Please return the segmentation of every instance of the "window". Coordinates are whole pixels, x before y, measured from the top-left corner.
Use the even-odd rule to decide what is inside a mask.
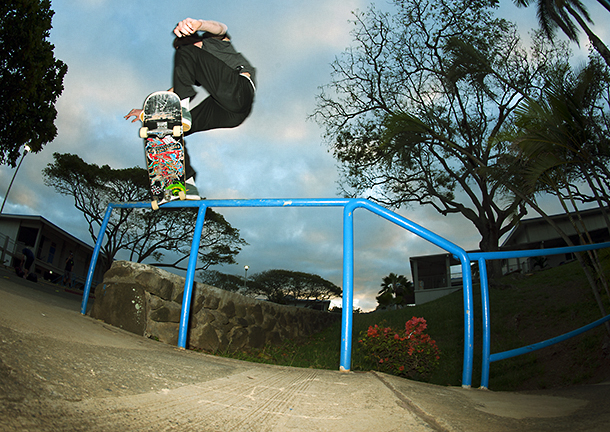
[[[38,234],[38,228],[28,227],[21,226],[18,233],[17,241],[24,244],[29,247],[33,247],[35,245]]]
[[[51,263],[52,264],[54,260],[54,256],[56,251],[56,243],[52,242],[50,247],[49,250],[47,261],[47,263]]]

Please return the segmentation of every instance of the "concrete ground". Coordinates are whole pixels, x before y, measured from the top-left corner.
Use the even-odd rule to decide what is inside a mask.
[[[19,278],[11,271],[0,268],[0,431],[9,431],[370,431],[610,431],[610,383],[526,393],[510,393],[429,385],[379,373],[358,373],[270,366],[217,357],[179,349],[120,330],[80,314],[80,297],[43,281],[33,283]]]

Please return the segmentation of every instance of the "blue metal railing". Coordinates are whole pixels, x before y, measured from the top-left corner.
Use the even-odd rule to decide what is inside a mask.
[[[486,260],[542,256],[577,252],[610,247],[610,242],[592,245],[522,251],[466,253],[463,249],[417,224],[368,200],[357,199],[254,199],[252,200],[223,200],[177,201],[166,204],[161,208],[198,207],[198,213],[186,275],[179,331],[178,346],[185,349],[197,257],[207,208],[224,207],[343,207],[343,279],[342,322],[340,356],[340,370],[349,371],[351,367],[352,333],[353,329],[354,263],[354,232],[353,213],[358,208],[366,209],[449,252],[460,260],[462,271],[464,314],[464,352],[462,378],[462,387],[470,388],[472,380],[474,327],[472,279],[470,261],[478,261],[481,284],[482,302],[483,350],[481,388],[488,388],[490,363],[537,350],[573,337],[600,325],[610,320],[609,315],[581,328],[557,337],[532,345],[495,354],[490,354],[490,325],[489,292],[486,268]],[[95,267],[101,248],[107,226],[114,208],[150,208],[150,203],[110,203],[107,208],[94,249],[84,289],[81,313],[85,315]]]
[[[482,312],[483,342],[482,357],[481,388],[488,388],[489,380],[490,363],[520,355],[529,353],[560,342],[583,333],[610,320],[610,314],[590,324],[560,336],[541,342],[520,348],[494,354],[490,353],[491,338],[489,300],[489,291],[486,267],[486,261],[494,259],[506,259],[565,254],[606,248],[610,248],[610,242],[589,245],[520,251],[484,252],[468,253],[470,260],[478,262],[481,286],[482,304]]]
[[[187,270],[178,338],[178,346],[185,348],[197,257],[207,208],[230,207],[343,207],[343,278],[342,321],[340,357],[340,370],[349,371],[351,367],[352,334],[353,326],[354,262],[354,231],[353,214],[356,209],[363,208],[383,218],[432,243],[457,257],[461,262],[463,282],[464,322],[464,354],[462,380],[462,387],[471,387],[473,360],[473,345],[474,333],[472,279],[469,256],[463,249],[417,224],[393,212],[370,201],[362,199],[250,199],[248,200],[222,200],[176,201],[165,204],[162,208],[198,207],[198,212]],[[113,208],[150,208],[150,203],[112,203],[108,205],[98,236],[85,285],[81,313],[85,314],[94,270]]]

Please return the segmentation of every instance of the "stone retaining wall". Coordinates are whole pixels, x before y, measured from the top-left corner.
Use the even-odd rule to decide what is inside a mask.
[[[199,283],[195,283],[189,323],[188,348],[194,349],[198,348],[210,352],[263,347],[266,343],[279,344],[285,339],[296,339],[317,333],[339,318],[339,315],[261,301]],[[104,276],[103,283],[95,288],[95,299],[91,312],[91,316],[134,333],[153,338],[172,345],[177,345],[181,309],[185,279],[152,266],[117,260]]]

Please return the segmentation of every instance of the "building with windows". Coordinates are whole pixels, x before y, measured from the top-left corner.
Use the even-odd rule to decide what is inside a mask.
[[[414,257],[410,258],[411,271],[415,289],[415,303],[420,304],[428,302],[462,289],[461,269],[460,262],[454,257],[447,253]],[[499,250],[528,250],[563,247],[567,246],[566,242],[553,227],[542,217],[521,220],[509,234]],[[514,272],[530,272],[539,268],[554,267],[575,259],[574,254],[563,254],[503,260],[502,264],[503,274]],[[593,208],[579,213],[593,243],[610,242],[610,231],[603,212],[610,209]],[[581,244],[578,234],[569,219],[578,219],[577,215],[564,213],[551,216],[552,221],[569,237],[572,243],[576,245]],[[475,278],[478,271],[477,264],[473,262],[472,267]]]
[[[410,264],[413,281],[415,297],[415,304],[422,304],[434,300],[462,289],[462,282],[460,261],[448,253],[442,253],[433,255],[410,257]]]
[[[568,246],[566,242],[548,222],[541,217],[523,220],[512,230],[502,245],[502,250],[525,250],[563,247]],[[575,259],[574,254],[563,254],[561,255],[549,255],[541,257],[510,259],[503,262],[503,274],[517,271],[530,272],[539,267],[554,267]],[[601,208],[594,208],[582,211],[578,214],[586,227],[592,243],[610,242],[610,231]],[[569,219],[578,220],[578,216],[574,214],[564,214],[549,216],[552,220],[569,238],[574,245],[582,244],[576,231]],[[602,210],[608,212],[608,208]]]
[[[0,214],[0,263],[8,267],[14,267],[20,264],[22,257],[22,250],[27,247],[35,254],[35,260],[31,269],[38,277],[51,281],[61,280],[63,275],[67,258],[73,253],[74,266],[72,273],[74,282],[73,287],[78,288],[83,286],[93,251],[93,247],[80,240],[58,227],[41,216],[16,215]],[[101,281],[103,276],[102,266],[98,264],[94,273],[94,281]]]

